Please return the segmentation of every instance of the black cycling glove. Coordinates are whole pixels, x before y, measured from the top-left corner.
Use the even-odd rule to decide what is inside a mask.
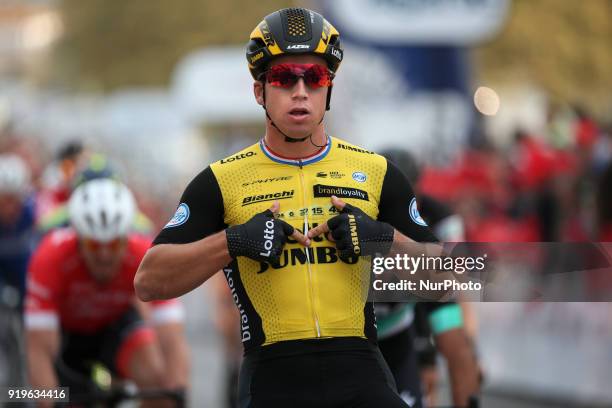
[[[374,220],[360,209],[347,203],[340,214],[332,218],[327,222],[331,235],[336,242],[339,257],[343,260],[347,260],[355,256],[365,256],[379,254],[385,254],[389,252],[393,241],[394,229],[390,224]]]
[[[232,226],[226,229],[226,236],[228,245],[229,253],[232,258],[239,256],[244,256],[260,262],[266,262],[274,266],[279,265],[282,250],[288,238],[294,231],[294,227],[282,220],[275,219],[272,210],[267,210],[254,216],[250,220],[243,224]]]

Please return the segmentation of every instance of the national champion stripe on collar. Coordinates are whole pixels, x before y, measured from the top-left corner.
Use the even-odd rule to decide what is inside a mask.
[[[302,166],[320,161],[322,159],[328,154],[331,149],[332,142],[330,137],[328,134],[327,139],[327,143],[325,147],[320,151],[312,156],[307,157],[300,160],[298,159],[291,159],[280,156],[269,149],[264,142],[263,137],[260,141],[260,147],[263,153],[269,158],[274,161],[279,163],[292,165],[299,166],[301,161]]]

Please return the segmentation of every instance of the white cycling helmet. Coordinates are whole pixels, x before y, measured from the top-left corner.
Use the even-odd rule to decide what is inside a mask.
[[[87,238],[102,242],[107,242],[126,235],[132,225],[136,210],[135,200],[129,189],[122,183],[112,179],[95,179],[82,184],[74,190],[70,198],[69,205],[70,221],[80,237]]]
[[[20,195],[26,195],[30,190],[31,185],[30,183],[31,177],[29,169],[23,160],[18,155],[12,154],[0,154],[0,193],[6,193]]]

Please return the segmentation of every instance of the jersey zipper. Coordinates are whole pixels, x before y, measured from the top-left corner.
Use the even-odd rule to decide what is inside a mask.
[[[306,257],[307,261],[306,263],[308,275],[310,300],[312,305],[312,313],[317,337],[321,337],[321,330],[318,315],[316,310],[315,295],[313,277],[313,273],[312,262],[310,258],[310,248],[306,246]],[[303,222],[303,231],[306,235],[309,229],[308,216],[307,195],[306,184],[304,179],[303,164],[301,160],[298,160],[299,168],[299,175],[302,192],[302,204],[306,211],[305,212]]]

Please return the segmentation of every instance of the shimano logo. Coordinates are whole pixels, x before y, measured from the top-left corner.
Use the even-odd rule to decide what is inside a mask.
[[[321,178],[327,178],[328,176],[332,178],[338,179],[344,177],[345,175],[346,174],[336,171],[331,171],[329,172],[318,172],[316,173],[316,177]]]
[[[260,255],[267,257],[269,257],[271,253],[272,245],[273,247],[274,229],[274,220],[269,220],[265,222],[264,237],[264,250],[267,252],[260,252]]]
[[[330,197],[334,195],[341,198],[351,198],[369,201],[369,197],[367,192],[363,190],[354,188],[350,188],[337,186],[331,186],[318,184],[313,187],[314,193],[314,197]]]
[[[242,202],[242,206],[244,206],[256,203],[275,200],[280,199],[285,199],[290,198],[294,196],[294,189],[289,191],[285,191],[273,193],[256,195],[252,196],[244,197]]]
[[[286,48],[288,49],[309,49],[310,47],[310,45],[300,44],[294,44],[296,45],[291,45]]]
[[[336,48],[332,48],[331,50],[331,54],[339,60],[342,60],[342,54],[340,50]]]
[[[221,160],[220,163],[223,164],[250,157],[254,156],[257,154],[255,152],[249,151],[251,152],[244,153],[227,158]]]

